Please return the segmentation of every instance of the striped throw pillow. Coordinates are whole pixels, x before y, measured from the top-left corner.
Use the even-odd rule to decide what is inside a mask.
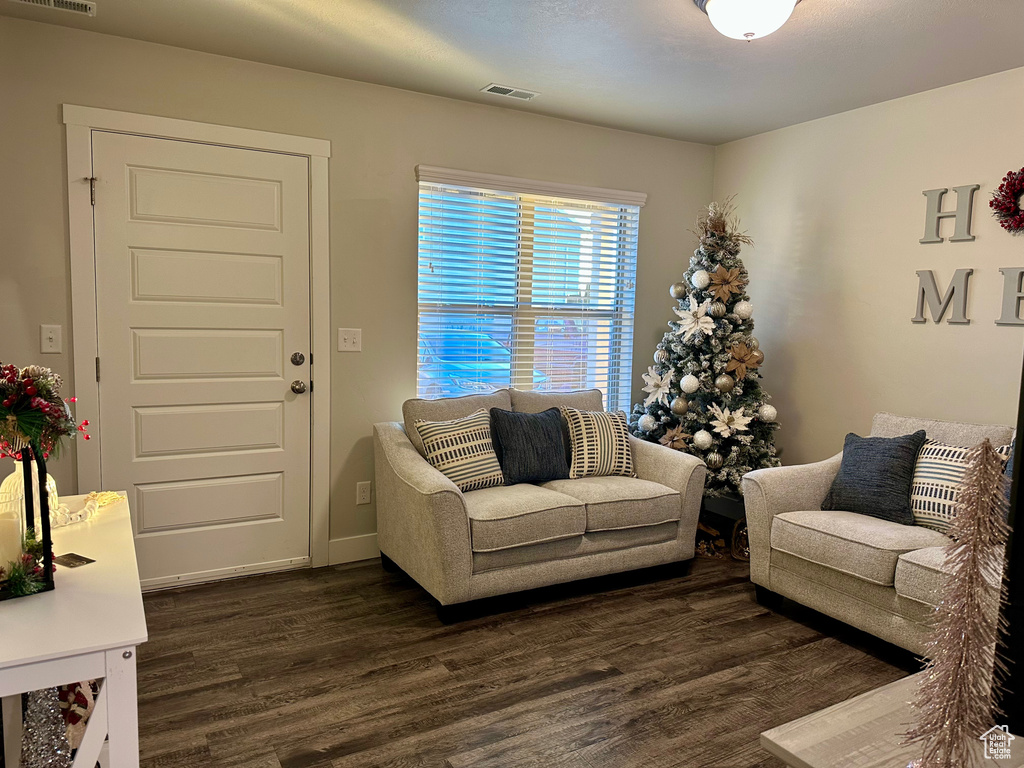
[[[429,463],[454,482],[461,491],[468,491],[503,485],[503,475],[493,446],[488,411],[481,409],[466,417],[449,421],[431,422],[417,418],[415,425],[423,442],[425,457]]]
[[[912,481],[911,508],[916,524],[945,533],[951,528],[960,488],[967,465],[966,455],[972,448],[949,445],[927,439],[918,456]],[[1010,445],[995,448],[1005,459],[1009,457]]]
[[[615,475],[635,477],[626,417],[623,412],[583,411],[561,406],[561,412],[568,428],[572,449],[572,458],[569,478],[574,479],[586,477]]]

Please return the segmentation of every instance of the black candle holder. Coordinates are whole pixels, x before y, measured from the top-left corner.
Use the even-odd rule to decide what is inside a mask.
[[[9,583],[0,583],[0,601],[33,595],[53,590],[55,586],[53,575],[53,552],[48,495],[46,489],[46,464],[42,452],[26,446],[21,452],[21,461],[24,480],[25,520],[26,539],[31,531],[35,540],[34,551],[29,553],[33,558],[32,570],[41,569],[41,575],[35,579],[34,588],[30,591],[17,593],[11,590]],[[37,483],[32,480],[32,462],[37,468]],[[39,510],[36,510],[34,486],[38,488]],[[38,529],[36,525],[37,511],[39,520]]]

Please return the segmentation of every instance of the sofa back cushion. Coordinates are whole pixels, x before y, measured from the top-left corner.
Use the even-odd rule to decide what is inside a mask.
[[[481,409],[489,412],[490,408],[496,407],[508,410],[512,408],[509,390],[503,389],[489,394],[437,399],[409,399],[403,405],[403,415],[405,430],[409,438],[421,456],[425,456],[423,441],[416,427],[416,419],[433,422],[448,421],[465,417]]]
[[[988,437],[994,446],[1002,446],[1010,443],[1013,435],[1013,428],[1005,425],[983,425],[901,416],[881,411],[874,416],[871,433],[872,437],[894,437],[913,433],[919,430],[924,430],[928,439],[956,446],[972,447]]]
[[[604,411],[603,396],[600,390],[593,389],[564,392],[518,390],[514,388],[510,390],[512,410],[523,413],[539,413],[553,407],[566,407],[584,411]]]

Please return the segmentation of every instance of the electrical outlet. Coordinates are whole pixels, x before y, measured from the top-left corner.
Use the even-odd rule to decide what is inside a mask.
[[[62,327],[59,325],[40,325],[40,353],[62,353]]]
[[[361,329],[338,328],[338,351],[345,352],[361,352]]]
[[[356,483],[356,491],[357,505],[365,505],[371,503],[371,494],[372,484],[370,480]]]

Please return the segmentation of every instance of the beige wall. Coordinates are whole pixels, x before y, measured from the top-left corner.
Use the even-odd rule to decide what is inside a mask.
[[[712,192],[713,148],[623,132],[75,30],[0,18],[0,233],[0,359],[23,363],[42,360],[70,379],[71,355],[38,355],[38,324],[55,322],[70,331],[64,136],[60,105],[70,103],[329,139],[334,145],[330,168],[333,327],[362,327],[364,353],[333,354],[334,404],[332,419],[332,539],[374,532],[374,507],[355,507],[355,482],[372,478],[371,423],[399,418],[402,400],[415,395],[416,270],[416,163],[644,192],[650,196],[641,216],[635,353],[636,382],[663,332],[671,303],[666,289],[684,270],[695,243],[687,229]],[[65,489],[73,486],[73,461],[70,456],[54,464],[54,474]]]
[[[1018,69],[779,130],[717,147],[714,198],[735,194],[743,224],[757,244],[746,252],[757,331],[765,355],[765,385],[778,406],[785,463],[822,459],[838,451],[848,430],[866,434],[872,414],[878,410],[955,420],[1013,424],[1015,419],[1024,330],[994,325],[1001,299],[1000,267],[1024,266],[1024,238],[1008,236],[989,214],[988,199],[1006,171],[1024,166],[1021,133],[1024,118],[1024,69]],[[980,183],[974,206],[974,242],[921,245],[926,211],[922,190]],[[966,326],[912,324],[917,286],[916,270],[932,269],[943,290],[956,268],[974,267]],[[943,236],[952,233],[952,220],[943,223]],[[953,207],[956,198],[950,192],[945,207]]]

